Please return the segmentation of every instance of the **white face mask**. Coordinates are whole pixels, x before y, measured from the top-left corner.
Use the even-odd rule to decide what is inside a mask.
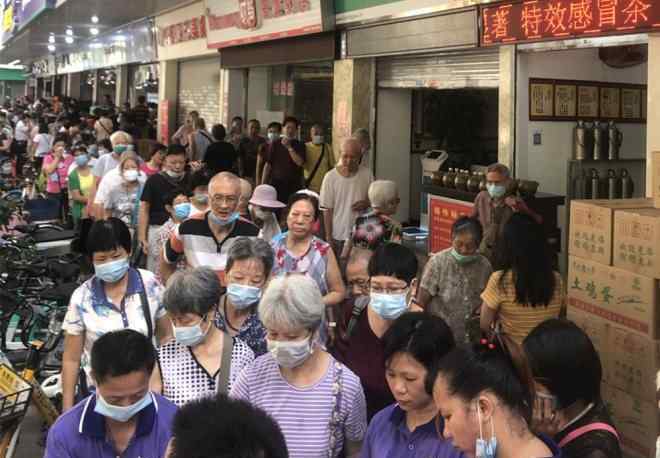
[[[274,341],[266,338],[268,351],[273,355],[279,365],[285,368],[294,368],[303,364],[310,356],[312,352],[311,336],[301,341]]]
[[[128,170],[125,170],[123,173],[124,178],[129,182],[135,182],[138,178],[138,174],[139,176],[138,170],[132,169]]]

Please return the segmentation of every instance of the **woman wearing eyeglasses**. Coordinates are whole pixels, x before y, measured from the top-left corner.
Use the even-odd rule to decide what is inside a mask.
[[[320,330],[321,341],[325,343],[328,337],[327,325],[334,331],[329,334],[332,340],[336,324],[333,307],[341,303],[345,295],[345,288],[336,258],[329,244],[314,236],[313,227],[319,216],[319,203],[316,197],[303,193],[297,193],[290,198],[287,218],[287,224],[288,230],[272,240],[271,245],[275,254],[275,261],[272,273],[274,277],[291,273],[302,273],[314,280],[321,291],[326,309],[326,316]]]

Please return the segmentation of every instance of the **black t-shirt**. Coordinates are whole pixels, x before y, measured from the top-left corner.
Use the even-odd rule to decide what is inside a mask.
[[[141,197],[141,201],[148,202],[150,206],[149,213],[149,225],[162,225],[170,218],[170,214],[166,211],[164,201],[166,195],[178,186],[182,188],[185,192],[190,192],[190,177],[188,172],[181,181],[177,182],[171,178],[163,176],[163,173],[157,173],[148,178],[143,189]]]
[[[249,137],[244,137],[239,145],[239,153],[243,161],[244,175],[248,177],[255,177],[257,158],[259,152],[259,148],[266,144],[266,139],[258,135],[255,140]]]
[[[209,172],[213,175],[225,171],[235,172],[236,165],[238,157],[238,153],[232,144],[224,141],[216,142],[209,145],[204,156],[204,161]]]

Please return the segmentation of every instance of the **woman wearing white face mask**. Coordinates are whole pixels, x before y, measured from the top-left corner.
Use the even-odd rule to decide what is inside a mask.
[[[118,167],[121,179],[110,191],[107,198],[104,203],[105,213],[106,218],[113,216],[121,220],[130,228],[132,235],[137,227],[140,197],[142,189],[146,180],[146,176],[139,171],[139,161],[135,153],[127,152],[123,154]]]
[[[257,307],[262,294],[262,290],[268,279],[273,266],[274,258],[273,252],[269,244],[264,240],[245,237],[239,237],[232,244],[227,254],[228,258],[225,271],[225,279],[227,283],[227,292],[221,297],[216,317],[216,324],[221,330],[239,338],[250,346],[257,357],[266,353],[266,331],[257,313]]]
[[[151,385],[153,391],[160,392],[167,398],[179,406],[203,396],[227,392],[240,372],[254,360],[254,354],[246,343],[223,332],[216,326],[213,315],[221,292],[221,285],[215,272],[211,268],[201,267],[183,272],[172,274],[163,297],[163,302],[172,322],[174,339],[158,349],[159,363],[153,373]]]
[[[244,399],[265,411],[277,421],[283,432],[291,458],[336,457],[343,451],[346,457],[356,457],[359,453],[366,428],[366,411],[364,394],[358,377],[349,369],[337,361],[318,344],[318,332],[325,309],[319,289],[313,280],[303,275],[290,275],[271,280],[259,305],[260,318],[267,330],[267,342],[269,353],[256,359],[254,363],[243,371],[232,388],[230,395],[235,398]]]
[[[87,237],[87,250],[93,262],[95,275],[75,290],[71,297],[63,328],[65,334],[62,370],[63,402],[63,410],[67,410],[73,406],[80,369],[85,370],[87,384],[93,384],[89,363],[92,346],[98,338],[108,332],[128,328],[133,329],[151,338],[156,335],[161,343],[167,341],[171,335],[171,326],[161,302],[163,290],[162,286],[150,271],[130,268],[129,261],[131,250],[131,235],[125,224],[117,218],[110,219],[97,221],[92,226]],[[78,391],[79,395],[85,394]]]
[[[276,210],[286,207],[285,204],[277,200],[277,192],[274,187],[267,185],[260,185],[255,188],[253,195],[249,201],[249,208],[251,219],[260,229],[259,237],[269,242],[275,237],[281,233],[281,228],[277,217]]]

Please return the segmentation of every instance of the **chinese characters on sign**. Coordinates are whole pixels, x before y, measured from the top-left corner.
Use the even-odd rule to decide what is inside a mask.
[[[206,38],[207,34],[206,29],[206,17],[202,15],[199,17],[195,17],[182,22],[163,27],[158,30],[158,42],[160,46],[169,46],[184,42],[202,38]]]
[[[521,2],[509,2],[481,8],[483,24],[482,35],[482,44],[488,45],[580,37],[598,36],[612,34],[628,33],[633,30],[641,31],[645,30],[660,29],[660,2],[653,0],[533,0]]]
[[[470,202],[464,202],[438,196],[433,196],[429,195],[429,214],[430,222],[429,253],[434,253],[443,250],[452,246],[451,235],[451,229],[454,222],[461,216],[470,216],[474,205]]]

